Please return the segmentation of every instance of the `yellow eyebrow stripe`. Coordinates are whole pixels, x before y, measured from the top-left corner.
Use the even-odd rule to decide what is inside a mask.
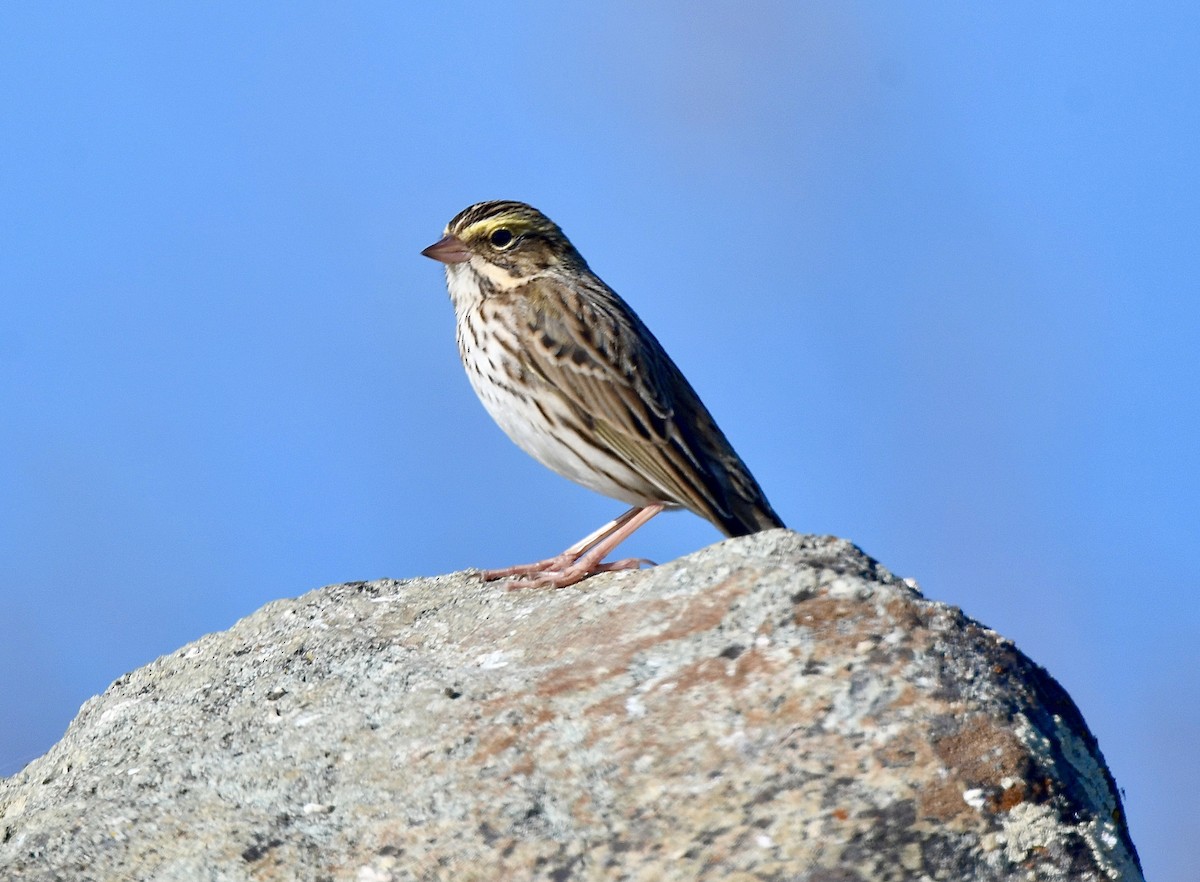
[[[496,230],[502,228],[508,229],[515,236],[519,236],[533,229],[533,225],[523,218],[512,216],[499,216],[476,221],[462,231],[461,236],[466,239],[485,238],[491,235]]]

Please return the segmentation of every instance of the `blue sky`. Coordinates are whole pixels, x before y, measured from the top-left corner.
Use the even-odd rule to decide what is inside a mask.
[[[925,4],[596,4],[584,11],[518,1],[488,8],[446,2],[413,12],[399,4],[16,4],[0,12],[0,671],[0,775],[46,751],[85,699],[125,672],[277,599],[330,583],[523,562],[561,549],[621,509],[528,461],[491,423],[461,375],[441,270],[418,254],[462,206],[487,198],[523,198],[557,219],[601,276],[631,302],[674,356],[793,529],[845,536],[926,591],[1004,633],[1061,681],[1081,707],[1119,781],[1148,876],[1183,881],[1200,861],[1200,765],[1198,502],[1200,201],[1200,13],[1186,7]],[[689,514],[656,519],[625,550],[663,561],[717,540],[715,529]]]

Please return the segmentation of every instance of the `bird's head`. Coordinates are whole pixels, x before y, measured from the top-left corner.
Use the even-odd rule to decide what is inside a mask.
[[[586,269],[586,264],[557,225],[536,209],[524,203],[513,201],[489,201],[470,206],[454,217],[447,226],[443,238],[422,251],[423,255],[444,263],[451,276],[468,269],[500,290],[516,287],[550,271],[565,269]]]

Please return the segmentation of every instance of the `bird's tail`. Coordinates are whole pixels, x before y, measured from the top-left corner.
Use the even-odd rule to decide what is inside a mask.
[[[760,496],[757,500],[738,500],[732,512],[727,516],[722,513],[716,514],[717,524],[727,536],[734,537],[743,536],[775,528],[782,528],[786,526],[764,497]]]

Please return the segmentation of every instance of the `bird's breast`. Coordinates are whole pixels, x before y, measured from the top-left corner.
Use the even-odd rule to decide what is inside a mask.
[[[638,506],[658,501],[661,494],[615,452],[605,448],[554,388],[523,366],[523,336],[532,332],[520,324],[520,317],[496,301],[486,299],[457,314],[457,337],[461,359],[474,391],[489,414],[514,443],[539,462],[563,476],[604,495]]]

